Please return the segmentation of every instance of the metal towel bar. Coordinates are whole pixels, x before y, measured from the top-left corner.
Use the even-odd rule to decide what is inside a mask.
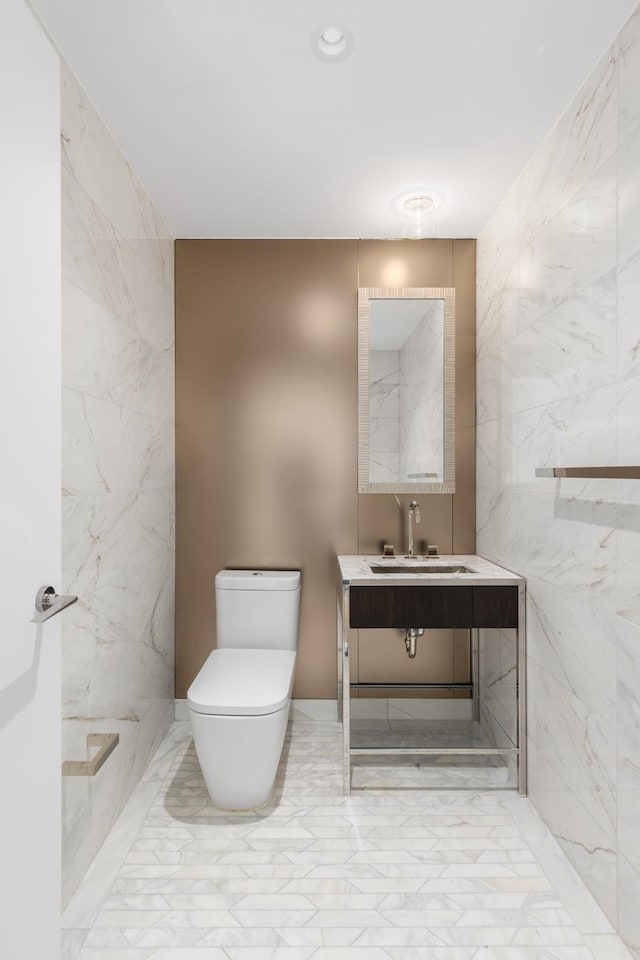
[[[91,747],[100,747],[98,753],[89,760],[69,760],[62,762],[62,776],[95,776],[119,743],[119,733],[89,733],[86,738],[87,745]]]
[[[53,586],[43,586],[38,590],[35,601],[35,606],[34,615],[31,621],[33,623],[42,623],[77,601],[78,597],[73,595],[69,595],[65,596],[57,594]]]
[[[605,467],[538,467],[535,471],[535,477],[564,478],[615,479],[640,479],[640,466],[609,466]]]

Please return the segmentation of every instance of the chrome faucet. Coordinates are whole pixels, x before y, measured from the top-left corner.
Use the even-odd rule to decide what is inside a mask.
[[[413,557],[414,555],[414,540],[413,523],[419,524],[421,521],[419,504],[415,500],[410,503],[408,511],[408,556]]]

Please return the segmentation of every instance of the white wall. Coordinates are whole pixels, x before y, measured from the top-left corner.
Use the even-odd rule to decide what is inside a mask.
[[[0,352],[0,434],[2,441],[0,516],[0,581],[2,593],[0,653],[0,954],[12,960],[55,960],[59,955],[60,865],[60,618],[55,618],[39,628],[30,623],[37,588],[46,583],[60,589],[60,271],[59,60],[22,0],[2,0],[0,7],[0,211],[0,263],[2,267],[2,348]]]
[[[62,65],[63,369],[62,471],[63,499],[63,588],[81,597],[63,622],[63,744],[65,757],[83,757],[88,732],[119,732],[120,745],[95,778],[66,778],[63,782],[63,898],[66,902],[91,862],[172,720],[174,681],[174,343],[173,240],[141,184],[70,70]]]
[[[518,571],[528,578],[529,769],[532,800],[611,919],[640,955],[640,482],[539,480],[534,475],[536,465],[640,464],[640,14],[636,12],[486,226],[478,241],[478,495],[478,552]]]

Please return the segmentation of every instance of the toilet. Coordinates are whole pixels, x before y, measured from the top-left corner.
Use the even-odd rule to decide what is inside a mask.
[[[300,571],[223,570],[215,578],[217,644],[189,688],[187,697],[196,751],[209,794],[215,806],[225,809],[248,809],[265,804],[271,794],[285,738],[297,649],[301,578]]]

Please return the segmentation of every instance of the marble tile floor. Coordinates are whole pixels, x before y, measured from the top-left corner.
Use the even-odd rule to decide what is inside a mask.
[[[341,792],[341,739],[339,723],[309,720],[294,709],[273,800],[256,811],[230,813],[212,808],[201,776],[188,722],[175,723],[63,916],[63,960],[422,960],[628,960],[629,954],[528,801],[507,790],[357,790],[347,799]]]

